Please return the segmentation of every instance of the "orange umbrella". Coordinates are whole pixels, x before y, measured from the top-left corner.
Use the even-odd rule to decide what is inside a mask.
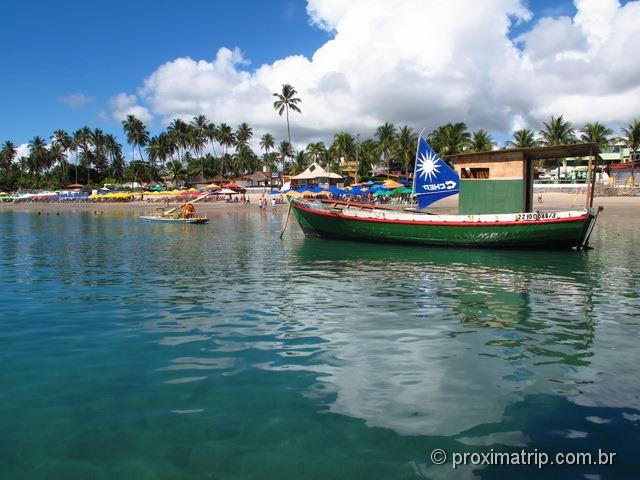
[[[400,183],[393,180],[386,180],[384,183],[384,187],[387,189],[394,189],[404,187],[404,185]]]

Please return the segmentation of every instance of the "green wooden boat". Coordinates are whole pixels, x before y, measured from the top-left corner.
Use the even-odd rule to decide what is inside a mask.
[[[304,233],[309,236],[378,242],[405,243],[446,246],[513,248],[543,248],[547,249],[582,248],[586,246],[597,215],[597,210],[592,208],[582,210],[559,212],[474,215],[431,215],[425,213],[389,210],[351,202],[337,202],[329,200],[311,202],[300,198],[292,200],[291,208]]]
[[[580,249],[586,248],[600,208],[593,208],[594,174],[588,181],[586,208],[573,211],[533,212],[533,161],[551,158],[589,156],[589,171],[598,146],[594,144],[580,144],[480,152],[456,156],[458,163],[452,167],[441,159],[426,141],[423,130],[419,136],[414,172],[413,190],[419,210],[401,211],[368,204],[330,200],[310,201],[298,198],[292,200],[290,207],[306,235],[354,240],[448,246],[509,248]],[[459,211],[457,215],[432,215],[423,210],[433,203],[455,194],[460,194]],[[455,167],[465,178],[463,184]]]

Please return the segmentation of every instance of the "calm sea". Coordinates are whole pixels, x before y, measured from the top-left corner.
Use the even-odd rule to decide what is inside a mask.
[[[541,478],[638,479],[640,419],[640,252],[640,222],[604,214],[592,238],[595,249],[586,253],[434,249],[305,239],[296,224],[279,240],[283,212],[261,214],[255,209],[216,213],[208,226],[182,226],[145,223],[132,215],[0,213],[0,479],[292,479]],[[594,464],[531,466],[461,465],[454,469],[451,462],[456,453],[480,463],[482,454],[508,453],[519,456],[522,451],[534,454],[590,453]],[[441,448],[448,457],[443,465],[434,465],[430,452]],[[614,465],[597,465],[600,453],[615,453]]]

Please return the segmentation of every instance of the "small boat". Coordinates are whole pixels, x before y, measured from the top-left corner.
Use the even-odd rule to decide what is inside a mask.
[[[197,215],[193,204],[212,195],[210,193],[197,197],[197,198],[166,211],[162,208],[156,209],[157,214],[139,216],[142,220],[146,221],[167,223],[188,224],[204,224],[210,221],[206,216]],[[182,213],[174,213],[181,209]]]
[[[141,219],[147,221],[168,223],[189,224],[203,224],[209,222],[209,219],[206,217],[201,217],[185,218],[173,217],[158,215],[149,215],[145,216],[140,216]]]
[[[296,197],[292,202],[292,210],[304,233],[309,236],[366,241],[468,247],[533,248],[567,248],[583,246],[588,239],[597,215],[597,209],[558,212],[541,212],[506,214],[464,215],[434,215],[418,212],[397,211],[364,204],[326,200],[312,202]]]
[[[525,149],[477,154],[471,161],[469,156],[459,160],[464,167],[470,167],[472,161],[483,168],[460,168],[461,172],[482,175],[464,181],[470,196],[463,201],[459,174],[438,156],[424,138],[423,131],[420,135],[417,149],[413,191],[418,203],[418,209],[396,210],[377,205],[332,200],[312,201],[302,198],[291,199],[290,207],[304,233],[311,236],[375,242],[408,243],[440,246],[473,247],[558,249],[565,248],[586,249],[600,208],[593,208],[593,187],[587,194],[587,208],[569,211],[548,212],[532,211],[533,175],[532,161],[545,155],[559,155],[561,148],[556,146],[552,152],[542,149],[529,151]],[[422,210],[432,203],[460,192],[460,215],[434,215]],[[568,145],[565,151],[570,152],[586,149],[585,145]],[[496,175],[490,179],[491,160],[497,162]],[[500,178],[509,167],[507,175],[520,174],[520,178]],[[523,208],[515,213],[505,213],[505,204],[507,208]],[[590,159],[597,146],[588,144]]]

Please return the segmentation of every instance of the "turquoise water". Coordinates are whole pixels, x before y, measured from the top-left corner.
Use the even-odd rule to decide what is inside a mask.
[[[4,211],[0,218],[0,479],[300,479],[531,478],[637,478],[640,423],[640,376],[637,371],[640,330],[640,226],[613,215],[603,217],[593,236],[594,250],[587,253],[434,249],[305,239],[294,224],[280,241],[281,215],[241,209],[217,213],[205,227],[143,223],[131,215],[71,213],[44,215]],[[455,452],[597,452],[616,452],[614,466],[469,466],[433,465],[429,452],[441,447],[450,459]]]

